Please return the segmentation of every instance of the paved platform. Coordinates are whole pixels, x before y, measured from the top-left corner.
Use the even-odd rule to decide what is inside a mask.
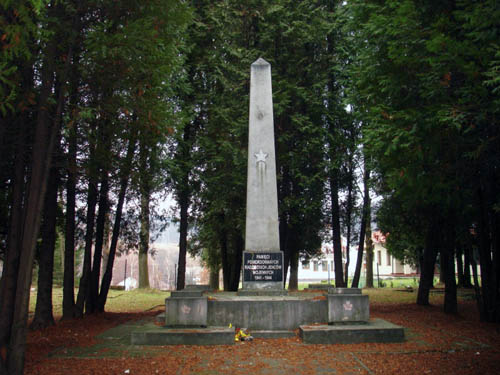
[[[299,335],[304,343],[311,344],[347,344],[370,343],[388,343],[403,342],[405,339],[404,328],[381,319],[373,319],[365,324],[349,324],[327,325],[303,325],[299,327]]]

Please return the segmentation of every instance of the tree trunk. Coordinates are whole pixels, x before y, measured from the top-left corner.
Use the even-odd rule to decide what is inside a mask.
[[[66,203],[64,253],[63,297],[62,310],[62,319],[71,319],[75,317],[75,250],[75,232],[76,224],[75,220],[76,210],[76,201],[77,167],[77,116],[74,114],[78,107],[79,93],[78,89],[80,74],[78,67],[80,52],[78,41],[74,46],[79,50],[74,55],[71,68],[69,86],[70,84],[69,106],[68,110],[73,111],[73,115],[70,121],[67,125],[68,131],[68,151],[66,156],[67,160]],[[80,22],[77,21],[77,31],[81,28]]]
[[[219,290],[219,274],[220,270],[218,269],[216,270],[210,269],[209,282],[210,288],[214,290]]]
[[[339,170],[331,171],[330,180],[331,207],[332,229],[332,237],[334,257],[335,287],[344,287],[343,269],[342,260],[342,251],[340,227],[340,214],[339,199],[338,195],[339,191],[339,184],[338,180]]]
[[[477,263],[474,256],[472,248],[469,252],[470,259],[473,276],[474,286],[473,284],[476,300],[476,302],[480,316],[483,316],[483,311],[482,313],[483,305],[481,291],[478,278]]]
[[[14,307],[12,321],[12,328],[6,356],[2,346],[0,348],[0,372],[7,372],[11,375],[22,375],[24,368],[24,362],[26,343],[26,333],[33,262],[48,178],[51,162],[52,154],[60,128],[64,98],[65,88],[61,87],[57,101],[55,115],[51,125],[49,114],[50,101],[55,69],[57,37],[48,43],[44,55],[41,74],[41,85],[38,106],[38,111],[34,136],[31,163],[31,173],[25,196],[21,225],[14,225],[22,231],[15,246],[20,250],[19,265],[17,274],[16,293],[13,303]],[[61,76],[61,82],[65,82],[72,54],[72,45],[67,54],[67,59],[64,70]],[[57,17],[62,8],[55,6],[49,12]]]
[[[75,306],[74,283],[75,271],[74,267],[75,249],[75,233],[76,193],[76,176],[77,168],[76,161],[77,143],[76,124],[74,123],[69,130],[68,146],[67,163],[68,161],[66,188],[66,206],[65,229],[64,269],[62,319],[70,319],[75,317]]]
[[[463,250],[461,247],[457,247],[456,252],[457,273],[458,279],[458,287],[463,288],[465,284],[464,264],[462,256],[463,256]]]
[[[288,290],[298,290],[298,273],[299,257],[299,253],[298,249],[294,247],[293,252],[290,259],[290,277],[289,281]]]
[[[366,227],[370,219],[370,204],[369,187],[370,169],[366,165],[365,161],[365,169],[363,178],[364,184],[364,193],[362,215],[359,237],[358,252],[356,266],[351,287],[354,288],[358,288],[361,271],[363,260],[364,245],[365,241]],[[366,267],[369,268],[368,258]],[[373,267],[373,260],[370,265]]]
[[[41,329],[55,324],[53,316],[52,292],[54,261],[54,254],[56,242],[57,196],[58,198],[59,172],[55,166],[52,166],[49,177],[44,206],[43,221],[40,229],[42,241],[38,253],[38,283],[36,305],[34,318],[31,324],[30,328],[35,329]]]
[[[121,169],[120,189],[118,197],[118,201],[115,214],[115,219],[109,251],[108,259],[101,284],[101,288],[98,299],[98,311],[103,312],[106,302],[111,282],[114,262],[120,232],[122,213],[132,165],[133,158],[137,141],[137,131],[132,131],[129,142],[123,168]]]
[[[109,209],[108,195],[109,189],[109,179],[107,171],[103,170],[102,175],[99,198],[99,207],[96,222],[96,228],[94,252],[92,268],[90,280],[90,292],[86,302],[86,313],[93,313],[97,310],[101,265],[104,241],[106,219]]]
[[[443,258],[443,254],[440,250],[439,255],[439,282],[440,284],[444,284],[445,282],[445,278],[443,266],[444,261]]]
[[[471,262],[470,257],[471,249],[467,248],[463,251],[464,255],[464,282],[463,287],[466,288],[472,288],[471,277],[471,270],[470,272],[471,266]]]
[[[19,131],[16,138],[16,148],[14,178],[12,189],[11,208],[10,212],[9,227],[7,238],[7,247],[3,267],[2,277],[0,286],[1,290],[0,309],[0,349],[3,351],[7,346],[12,327],[12,322],[14,311],[14,301],[16,293],[20,251],[20,240],[22,236],[22,223],[23,201],[24,192],[25,188],[24,181],[26,165],[25,164],[27,144],[26,143],[26,118],[24,118],[20,125]]]
[[[180,217],[179,240],[179,252],[178,263],[177,286],[177,290],[181,290],[185,288],[186,257],[187,251],[188,218],[189,198],[189,193],[187,188],[181,191],[179,195]]]
[[[437,238],[438,234],[437,222],[432,220],[428,229],[427,234],[426,243],[423,254],[421,271],[417,299],[417,305],[429,305],[429,291],[433,284],[434,270],[438,247],[438,242]]]
[[[347,198],[346,219],[346,225],[347,229],[346,240],[346,257],[345,272],[344,276],[346,281],[344,282],[346,287],[348,286],[349,276],[350,255],[351,237],[351,226],[353,199],[352,195],[353,185],[353,171],[351,167],[349,171],[348,192]]]
[[[373,269],[374,249],[374,245],[372,239],[372,235],[370,219],[369,219],[366,226],[366,283],[366,288],[374,288],[373,275]]]
[[[184,128],[182,144],[181,142],[180,147],[179,154],[180,162],[185,165],[181,168],[180,185],[178,189],[178,202],[180,209],[179,247],[179,249],[177,283],[177,289],[180,290],[184,289],[185,285],[186,260],[187,248],[188,224],[188,212],[190,204],[190,195],[189,177],[191,172],[190,169],[185,167],[185,166],[190,161],[191,141],[191,123],[187,123]]]
[[[221,227],[220,233],[218,235],[221,253],[221,260],[223,271],[223,285],[224,291],[230,291],[230,263],[228,257],[228,244],[227,233],[225,229],[224,216],[223,212],[219,216],[219,220],[220,220],[219,224]]]
[[[231,249],[228,248],[229,268],[229,278],[228,282],[230,291],[234,292],[238,290],[239,283],[240,281],[241,265],[243,258],[243,248],[245,247],[245,243],[241,234],[237,229],[232,231],[229,238],[232,241],[228,242],[233,244]]]
[[[288,276],[288,271],[290,263],[290,243],[289,238],[290,232],[286,218],[287,214],[282,214],[279,222],[279,226],[280,246],[283,253],[283,276],[284,278],[283,283],[283,287],[287,286],[286,285],[286,281]]]
[[[444,310],[445,313],[452,314],[457,314],[457,289],[455,277],[455,268],[454,259],[453,242],[448,241],[448,244],[444,244],[447,248],[443,250],[443,263],[445,282]]]
[[[479,205],[480,209],[478,230],[479,240],[479,256],[481,275],[481,295],[482,307],[480,311],[482,321],[491,322],[496,322],[500,317],[500,299],[498,287],[498,257],[494,231],[498,229],[495,223],[495,214],[492,208],[492,201],[489,183],[490,179],[488,181],[484,181],[480,184],[479,191]]]
[[[139,251],[138,259],[139,271],[139,279],[138,288],[150,288],[149,279],[148,259],[150,235],[150,210],[151,188],[151,177],[149,169],[150,165],[149,161],[152,156],[152,151],[144,138],[140,140],[139,161],[141,170],[140,175],[140,214]]]
[[[85,242],[84,259],[82,273],[80,280],[78,293],[75,308],[77,317],[82,317],[86,300],[87,300],[90,287],[91,267],[91,256],[94,233],[95,211],[97,203],[98,194],[97,193],[97,182],[94,173],[91,172],[88,188],[87,203],[86,231],[85,238]],[[90,163],[93,163],[92,154],[92,150],[91,148]]]
[[[58,108],[54,123],[50,124],[49,109],[49,101],[54,80],[55,42],[50,42],[45,54],[46,58],[43,63],[39,106],[31,161],[31,174],[26,194],[22,223],[22,235],[19,239],[20,249],[20,258],[17,276],[17,286],[15,298],[13,302],[14,308],[10,338],[5,362],[2,357],[2,366],[6,368],[9,374],[22,374],[24,366],[28,312],[33,263],[39,227],[53,150],[59,128],[57,121],[62,110],[62,96],[58,101]]]
[[[231,270],[230,275],[230,291],[237,291],[239,286],[242,262],[242,257],[244,246],[244,241],[243,237],[236,227],[233,235],[234,237],[234,243],[232,264],[230,266]]]
[[[290,263],[289,238],[290,232],[288,220],[289,214],[286,209],[282,209],[279,215],[279,232],[280,248],[283,253],[283,287],[285,287],[288,274],[288,268]],[[279,188],[278,192],[279,196],[278,195],[279,202],[284,202],[285,198],[290,195],[290,179],[288,169],[288,167],[284,166],[280,169],[282,169],[282,178],[278,180]]]
[[[139,252],[139,288],[150,288],[149,280],[148,259],[149,246],[150,232],[150,192],[147,190],[143,190],[141,194],[141,198],[140,229]]]

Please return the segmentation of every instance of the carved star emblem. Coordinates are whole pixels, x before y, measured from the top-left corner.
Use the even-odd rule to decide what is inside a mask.
[[[263,162],[265,163],[268,156],[268,154],[263,152],[261,148],[258,153],[254,155],[257,158],[256,163]]]
[[[353,306],[350,301],[347,301],[343,304],[344,310],[349,311],[351,311]]]

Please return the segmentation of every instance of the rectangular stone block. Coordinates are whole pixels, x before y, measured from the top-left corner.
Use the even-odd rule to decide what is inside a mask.
[[[185,286],[184,290],[196,290],[204,292],[205,291],[211,291],[212,289],[209,284],[189,284]]]
[[[369,322],[369,299],[367,295],[360,295],[351,294],[353,295],[341,294],[328,294],[328,323],[333,324],[340,323]]]
[[[189,290],[183,289],[185,290],[176,291],[172,291],[170,297],[173,298],[177,298],[196,297],[202,297],[204,291],[192,289],[194,290]]]
[[[338,326],[323,325],[307,326],[303,325],[299,327],[299,335],[302,339],[304,343],[311,344],[346,344],[369,343],[386,343],[403,342],[405,339],[404,328],[393,324],[387,321],[380,319],[373,319],[366,324],[350,325],[336,325]]]
[[[234,345],[235,330],[234,328],[220,327],[212,327],[200,329],[172,329],[160,327],[157,327],[146,331],[142,331],[132,332],[131,337],[131,341],[132,345]]]
[[[318,299],[303,299],[292,297],[286,297],[280,296],[274,297],[268,296],[264,297],[255,296],[251,297],[240,297],[233,299],[217,299],[208,301],[208,326],[228,326],[231,322],[232,326],[249,328],[250,332],[257,330],[296,330],[300,324],[306,324],[327,323],[327,301],[325,297]]]
[[[309,283],[307,289],[322,289],[320,290],[332,288],[332,286],[331,284],[315,283]]]
[[[328,293],[331,294],[349,294],[347,295],[355,294],[360,295],[361,293],[361,289],[359,288],[341,288],[329,287],[328,289]]]
[[[174,298],[167,298],[165,302],[166,306],[165,319],[166,326],[173,327],[187,327],[191,326],[204,327],[207,325],[207,297],[185,297],[183,298],[178,297]]]

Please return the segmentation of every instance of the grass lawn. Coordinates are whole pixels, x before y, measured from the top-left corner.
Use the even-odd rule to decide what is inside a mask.
[[[156,290],[154,289],[136,289],[131,291],[117,290],[111,289],[108,294],[107,302],[105,308],[106,312],[127,312],[131,313],[138,312],[143,312],[159,306],[164,306],[165,300],[170,294],[170,292]],[[53,312],[56,319],[62,316],[62,302],[63,290],[59,287],[55,287],[53,290]],[[30,315],[34,314],[36,302],[36,292],[32,292],[30,298]],[[75,297],[76,299],[77,290],[75,290]]]

